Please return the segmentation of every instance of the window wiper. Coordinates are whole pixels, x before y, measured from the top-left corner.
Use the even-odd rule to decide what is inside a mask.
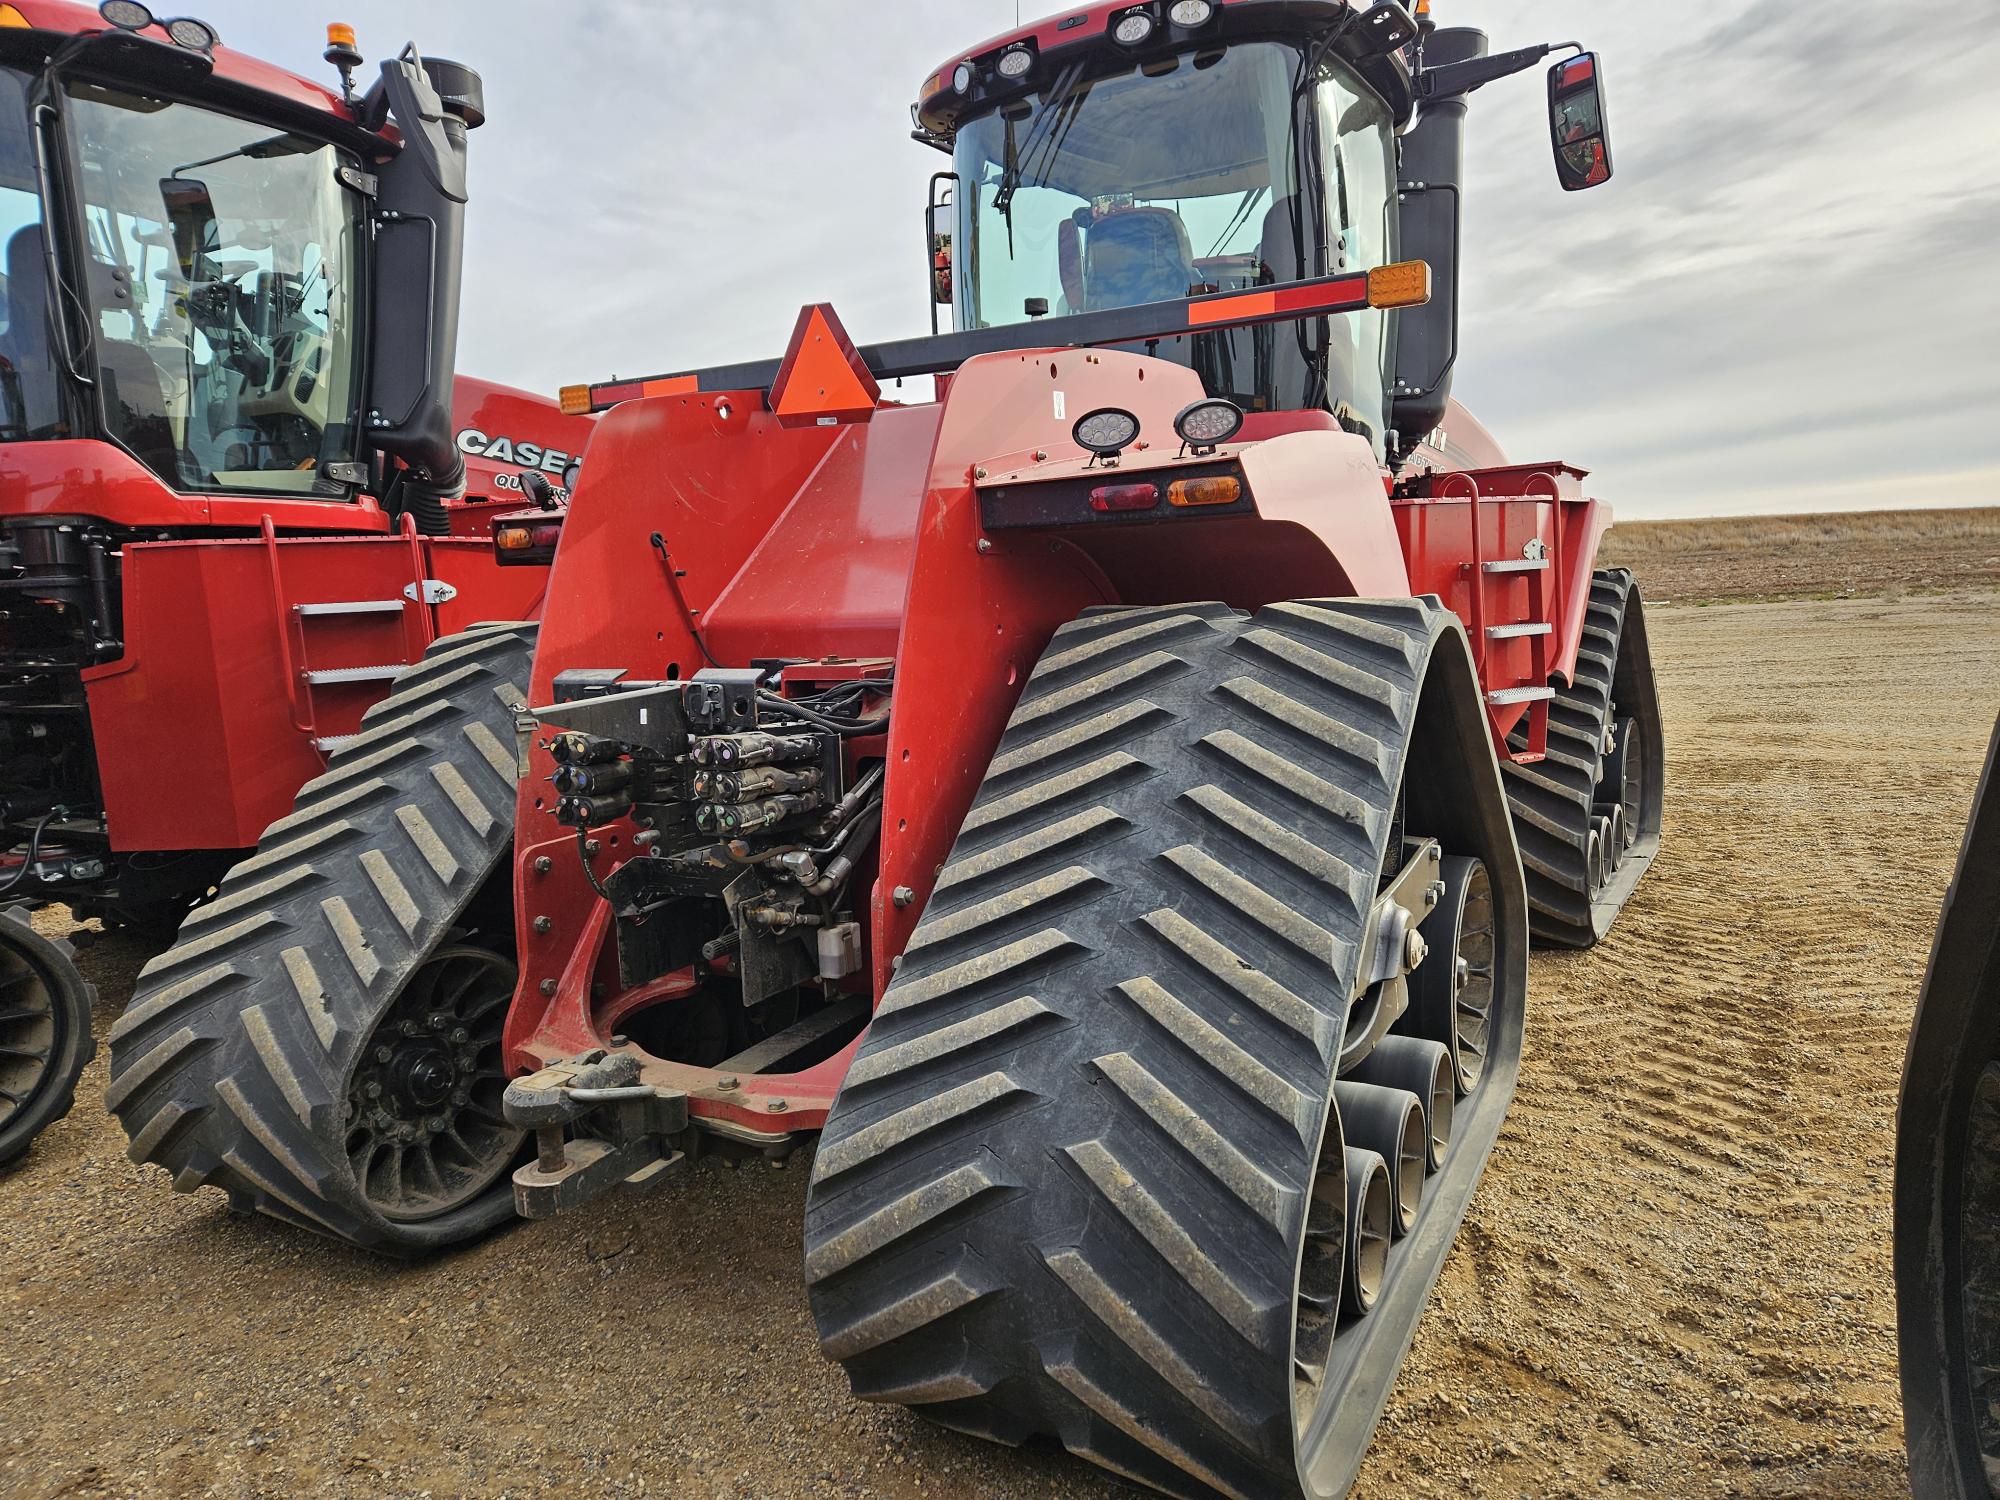
[[[1006,132],[1002,175],[995,192],[994,205],[1007,224],[1010,258],[1013,252],[1013,232],[1011,208],[1014,195],[1023,184],[1022,160],[1033,156],[1051,130],[1058,115],[1080,103],[1082,95],[1076,91],[1085,64],[1080,59],[1069,64],[1057,77],[1045,96],[1042,111],[1037,117],[1025,143],[1017,143],[1014,118],[1005,116]]]

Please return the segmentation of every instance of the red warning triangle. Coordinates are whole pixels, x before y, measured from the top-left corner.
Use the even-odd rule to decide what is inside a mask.
[[[803,308],[777,375],[770,390],[770,407],[783,426],[825,425],[866,419],[875,409],[881,389],[829,304],[814,304]]]

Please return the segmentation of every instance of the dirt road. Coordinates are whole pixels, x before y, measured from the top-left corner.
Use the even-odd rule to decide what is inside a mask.
[[[1610,941],[1590,955],[1537,956],[1520,1096],[1392,1400],[1356,1493],[1369,1497],[1629,1494],[1890,1497],[1904,1493],[1887,1242],[1892,1111],[1905,1031],[1979,757],[2000,698],[2000,598],[1980,594],[1661,609],[1653,619],[1672,755],[1665,853]],[[693,1496],[1092,1496],[1129,1493],[1061,1455],[1002,1451],[851,1400],[812,1338],[798,1269],[802,1172],[705,1168],[661,1193],[513,1232],[424,1267],[395,1268],[265,1221],[236,1221],[213,1196],[178,1197],[125,1161],[118,1129],[100,1110],[101,1060],[72,1115],[0,1187],[0,1494],[671,1494]],[[111,941],[90,950],[104,1032],[127,992],[140,955]]]

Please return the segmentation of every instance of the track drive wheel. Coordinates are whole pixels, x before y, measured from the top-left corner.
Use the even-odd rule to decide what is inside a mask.
[[[1182,1496],[1338,1495],[1350,1481],[1508,1104],[1518,1065],[1526,962],[1525,903],[1505,803],[1461,625],[1430,601],[1330,601],[1273,605],[1248,618],[1216,604],[1094,612],[1058,631],[1031,678],[826,1123],[807,1196],[805,1276],[821,1341],[863,1398],[908,1404],[946,1425],[1013,1444],[1040,1434],[1136,1481]],[[1361,953],[1380,926],[1382,874],[1404,868],[1398,793],[1409,831],[1490,870],[1483,1074],[1449,1120],[1412,1117],[1452,1102],[1444,1041],[1391,1034],[1369,1052],[1386,991],[1361,983]],[[1419,930],[1444,963],[1455,954],[1432,909]]]
[[[96,992],[75,967],[71,945],[36,932],[24,907],[0,909],[0,1168],[20,1157],[43,1129],[66,1116],[73,1102],[77,1080],[95,1052],[90,1020]]]
[[[1894,1189],[1894,1258],[1903,1400],[1912,1491],[1927,1500],[1989,1500],[2000,1491],[2000,1223],[2000,940],[2000,723],[1996,727],[1956,875],[1945,903],[1909,1046],[1898,1113]]]
[[[1550,707],[1547,755],[1541,762],[1502,764],[1528,890],[1531,938],[1539,945],[1587,949],[1605,934],[1658,852],[1664,792],[1662,723],[1638,587],[1627,569],[1605,569],[1595,573],[1572,682],[1558,684]],[[1511,742],[1517,749],[1526,745],[1526,727],[1516,728]],[[1607,829],[1616,809],[1616,837]]]
[[[536,627],[499,623],[438,640],[364,717],[360,735],[334,753],[326,773],[300,790],[293,813],[268,828],[256,853],[227,874],[213,899],[188,915],[175,946],[148,965],[111,1037],[110,1105],[129,1134],[132,1159],[165,1166],[181,1191],[217,1186],[236,1204],[377,1250],[410,1255],[478,1235],[513,1216],[509,1174],[523,1140],[503,1119],[500,1032],[515,980],[509,870],[517,771],[514,721],[526,699]]]

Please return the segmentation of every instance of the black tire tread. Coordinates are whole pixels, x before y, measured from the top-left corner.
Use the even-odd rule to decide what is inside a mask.
[[[78,1081],[97,1051],[91,1019],[97,997],[96,989],[74,966],[74,947],[68,941],[34,932],[27,908],[15,906],[0,909],[0,921],[29,931],[28,941],[53,951],[45,956],[48,963],[65,965],[71,970],[53,1003],[63,1008],[65,1034],[62,1052],[21,1107],[0,1130],[0,1169],[21,1157],[45,1129],[66,1117],[73,1106]]]
[[[238,1205],[372,1248],[407,1254],[479,1232],[512,1213],[506,1187],[439,1221],[414,1226],[387,1222],[357,1192],[342,1151],[344,1083],[357,1051],[403,983],[450,932],[462,911],[512,848],[516,716],[525,703],[536,626],[503,621],[439,639],[363,717],[360,734],[334,752],[324,773],[298,790],[293,812],[269,827],[255,852],[228,873],[212,899],[188,914],[175,945],[146,965],[111,1036],[111,1076],[106,1101],[129,1135],[131,1159],[165,1167],[179,1191],[218,1187]]]
[[[822,1134],[806,1209],[806,1276],[823,1344],[864,1398],[913,1404],[944,1424],[1010,1443],[1043,1433],[1104,1467],[1174,1495],[1267,1495],[1296,1492],[1291,1405],[1292,1282],[1361,929],[1373,897],[1427,656],[1450,619],[1432,600],[1271,605],[1249,619],[1218,605],[1092,613],[1058,632],[1028,685]]]

